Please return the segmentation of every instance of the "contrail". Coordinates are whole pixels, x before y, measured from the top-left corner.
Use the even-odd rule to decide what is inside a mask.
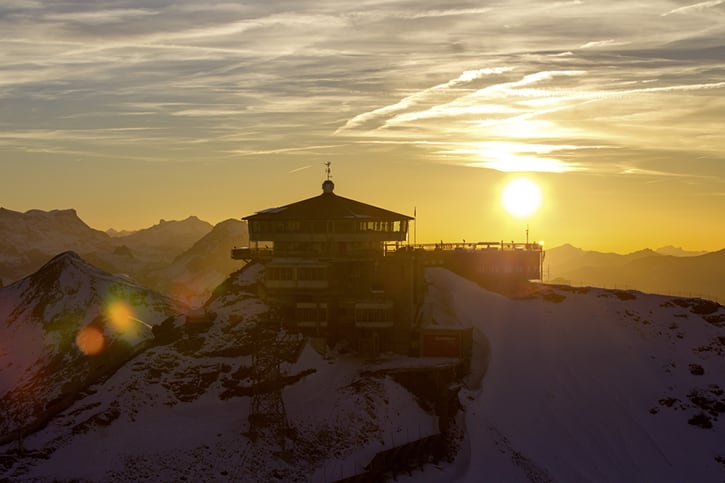
[[[308,166],[305,166],[288,171],[288,174],[292,174],[309,168],[312,166],[310,165],[306,165]]]

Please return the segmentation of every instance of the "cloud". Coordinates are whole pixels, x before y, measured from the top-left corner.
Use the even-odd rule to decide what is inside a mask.
[[[693,12],[700,11],[718,6],[725,3],[725,0],[709,0],[711,1],[701,2],[696,4],[692,4],[687,6],[676,8],[662,14],[660,16],[666,16],[676,14],[685,14]]]
[[[187,109],[185,110],[177,111],[172,114],[175,116],[204,117],[215,117],[238,116],[244,113],[240,110],[228,109]]]
[[[584,168],[575,162],[566,161],[550,155],[585,148],[580,146],[544,144],[530,144],[523,142],[495,142],[470,143],[451,148],[439,150],[440,154],[446,156],[453,155],[458,156],[463,155],[469,158],[468,166],[490,169],[503,172],[537,172],[560,173],[583,170]],[[597,149],[599,146],[591,146],[586,149]]]
[[[254,156],[276,154],[291,153],[311,151],[323,150],[341,147],[342,145],[318,145],[314,146],[292,147],[275,149],[259,150],[234,150],[226,151],[230,154],[237,156]]]
[[[218,3],[204,8],[195,2],[150,3],[126,0],[121,9],[91,2],[11,1],[0,6],[0,86],[2,141],[20,149],[54,146],[112,156],[124,142],[156,159],[175,158],[186,148],[190,157],[299,156],[333,148],[342,157],[364,158],[397,149],[426,162],[454,163],[491,169],[538,169],[553,172],[617,172],[621,156],[653,156],[655,148],[669,153],[704,152],[713,157],[722,152],[723,89],[721,45],[725,30],[717,15],[691,15],[722,4],[717,0],[672,9],[671,3],[657,0],[643,4],[600,4],[584,2],[493,4],[483,7],[464,2],[450,7],[426,0],[412,4],[362,0],[296,2]],[[635,177],[656,170],[644,164],[629,173]],[[13,157],[13,147],[2,154]]]
[[[453,16],[481,15],[490,12],[492,8],[465,8],[461,9],[433,9],[420,12],[398,12],[398,16],[411,19],[432,18],[437,18]]]
[[[581,49],[585,49],[594,48],[615,46],[626,45],[629,43],[627,42],[623,42],[612,39],[600,41],[591,41],[584,44],[579,47]]]
[[[83,23],[93,25],[99,25],[124,22],[132,20],[139,17],[156,15],[160,12],[146,9],[111,9],[109,10],[101,10],[81,12],[59,13],[49,14],[45,16],[45,20],[64,22]]]
[[[456,78],[415,93],[404,98],[392,105],[382,107],[369,112],[360,114],[349,120],[342,127],[337,130],[338,134],[346,130],[352,129],[362,125],[367,122],[386,115],[401,111],[409,108],[424,101],[433,94],[469,83],[484,76],[496,75],[511,70],[511,68],[501,67],[497,68],[485,68],[476,70],[466,71],[462,73]]]

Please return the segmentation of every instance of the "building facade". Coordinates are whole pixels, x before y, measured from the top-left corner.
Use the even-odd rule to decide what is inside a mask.
[[[284,206],[264,210],[244,218],[248,224],[251,247],[233,251],[233,257],[243,259],[261,259],[266,266],[262,286],[264,298],[274,306],[286,321],[301,331],[325,336],[333,340],[345,339],[368,351],[390,350],[409,352],[406,347],[421,289],[415,265],[410,257],[393,256],[406,244],[411,217],[336,195],[334,184],[329,178],[323,184],[323,191],[320,195]]]

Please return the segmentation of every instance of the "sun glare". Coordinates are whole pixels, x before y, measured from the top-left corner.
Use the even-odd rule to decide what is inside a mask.
[[[524,218],[533,215],[540,207],[542,203],[542,197],[540,187],[529,179],[519,178],[510,182],[504,189],[502,199],[503,206],[508,213],[517,218]]]

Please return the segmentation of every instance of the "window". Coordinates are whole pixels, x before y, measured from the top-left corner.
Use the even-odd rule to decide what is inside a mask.
[[[299,267],[297,270],[297,280],[306,281],[322,280],[326,280],[327,276],[325,267],[316,266],[318,267]]]
[[[363,324],[370,323],[389,323],[393,321],[394,316],[392,303],[380,303],[366,304],[357,304],[355,308],[355,322]]]
[[[328,318],[327,304],[305,303],[299,303],[295,309],[295,320],[298,322],[313,322],[317,323],[322,322],[326,322]]]
[[[268,280],[294,280],[294,268],[290,267],[270,267],[267,269],[266,278]]]

